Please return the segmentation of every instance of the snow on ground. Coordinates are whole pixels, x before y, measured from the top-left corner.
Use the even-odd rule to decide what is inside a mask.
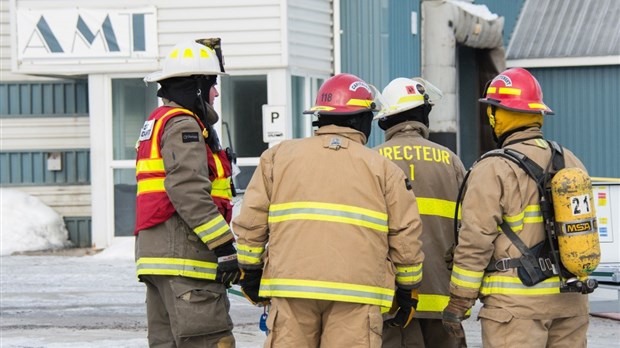
[[[1,237],[0,244],[0,255],[9,255],[14,252],[43,250],[63,248],[69,246],[68,234],[61,216],[37,198],[17,190],[0,188],[0,219],[1,223],[0,232]]]

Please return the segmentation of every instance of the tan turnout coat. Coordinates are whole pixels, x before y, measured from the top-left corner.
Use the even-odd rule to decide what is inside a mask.
[[[238,237],[237,243],[240,267],[246,269],[264,268],[260,291],[260,296],[275,297],[308,298],[368,304],[389,307],[392,303],[395,285],[410,288],[418,287],[422,278],[423,255],[420,238],[422,227],[414,193],[407,188],[404,174],[399,168],[376,152],[363,146],[364,134],[349,128],[334,126],[323,126],[312,137],[285,141],[265,151],[245,193],[240,214],[233,221],[233,230]]]

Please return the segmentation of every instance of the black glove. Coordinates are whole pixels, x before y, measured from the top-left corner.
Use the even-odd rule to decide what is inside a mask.
[[[215,248],[214,252],[218,258],[218,264],[216,276],[216,281],[222,283],[228,287],[239,282],[240,274],[237,258],[237,253],[231,242]]]
[[[239,283],[241,287],[242,292],[246,298],[253,304],[259,306],[264,306],[270,304],[270,298],[261,297],[257,294],[259,294],[260,283],[262,275],[262,270],[245,270],[241,269],[241,278]]]
[[[458,338],[465,338],[465,334],[461,321],[467,318],[466,313],[472,307],[475,300],[460,297],[452,294],[449,303],[442,313],[442,322],[445,330],[450,336]]]
[[[394,327],[400,327],[404,328],[408,326],[414,316],[418,301],[418,289],[408,290],[397,287],[395,297],[395,307],[393,304],[393,310],[397,310],[395,317],[384,321],[386,325]]]

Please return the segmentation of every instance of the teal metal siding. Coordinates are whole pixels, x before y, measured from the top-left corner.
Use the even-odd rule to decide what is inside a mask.
[[[555,140],[575,153],[582,161],[587,168],[591,176],[620,178],[620,157],[617,152],[620,147],[620,85],[620,65],[609,66],[545,68],[527,69],[538,79],[544,94],[544,102],[555,111],[555,115],[546,117],[543,129],[546,138]]]
[[[354,74],[382,90],[393,78],[418,76],[421,70],[420,59],[420,0],[415,0],[341,0],[341,68],[342,72]],[[384,138],[383,132],[375,123],[367,145],[372,147],[383,142]],[[416,36],[411,33],[411,12],[417,12],[418,28]]]
[[[512,0],[508,1],[504,0],[475,0],[475,4],[486,5],[492,13],[496,13],[500,16],[504,17],[503,41],[504,47],[508,47],[509,42],[517,22],[519,16],[525,2],[525,0]]]
[[[0,184],[6,187],[11,186],[66,185],[86,185],[90,184],[90,149],[77,149],[75,150],[41,151],[35,152],[20,151],[0,152]],[[61,158],[62,170],[58,171],[51,171],[47,170],[47,160],[48,154],[54,152],[61,152]]]
[[[75,116],[88,117],[88,85],[86,80],[76,80],[74,81],[50,82],[30,82],[8,83],[0,83],[0,118],[64,117]]]
[[[92,219],[89,215],[89,217],[63,217],[64,222],[68,233],[68,239],[72,242],[72,246],[81,248],[86,247],[91,247],[92,245],[91,230],[92,232]]]

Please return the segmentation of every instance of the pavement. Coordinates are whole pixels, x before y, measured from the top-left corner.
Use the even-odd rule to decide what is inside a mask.
[[[148,346],[146,337],[145,288],[135,277],[135,266],[132,258],[107,258],[87,253],[81,255],[61,254],[44,254],[38,255],[4,256],[0,258],[0,347],[6,348],[21,347],[71,348],[84,347],[95,348],[108,347],[131,348]],[[230,294],[231,302],[231,315],[235,325],[234,334],[239,348],[262,347],[266,335],[258,328],[258,322],[263,310],[253,306],[234,292]],[[620,321],[605,317],[591,316],[588,334],[588,347],[620,347]],[[475,320],[479,307],[477,303],[470,319],[464,322],[469,347],[481,347],[480,328],[479,322]],[[618,303],[618,291],[612,288],[596,290],[590,297],[591,303]],[[603,306],[603,311],[613,312],[613,307]]]

